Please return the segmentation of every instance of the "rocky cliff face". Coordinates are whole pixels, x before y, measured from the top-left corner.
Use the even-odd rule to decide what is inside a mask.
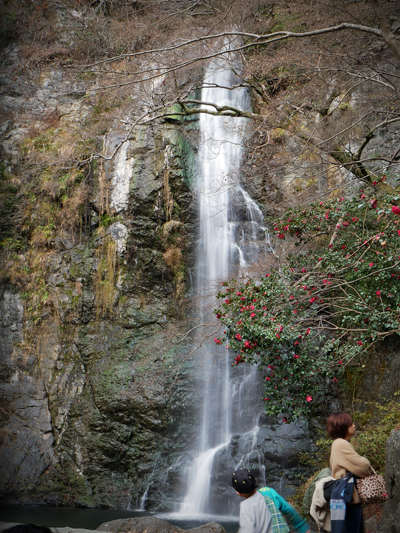
[[[190,182],[195,178],[196,123],[191,121],[186,127],[167,122],[154,127],[138,130],[101,169],[93,169],[94,179],[106,181],[107,193],[96,187],[91,198],[90,220],[86,238],[79,241],[56,236],[46,251],[46,268],[42,279],[53,304],[42,301],[34,318],[21,301],[18,288],[10,284],[4,285],[2,294],[3,324],[2,366],[3,372],[2,397],[9,407],[3,412],[2,491],[12,502],[42,501],[78,505],[102,505],[137,508],[145,493],[152,508],[173,509],[176,504],[176,495],[184,492],[184,471],[192,459],[190,452],[196,440],[196,373],[202,370],[193,360],[184,361],[184,356],[192,349],[189,344],[173,342],[177,332],[190,325],[193,314],[184,297],[191,293],[189,271],[195,260],[196,207]],[[271,426],[271,421],[266,421],[255,446],[250,435],[238,458],[247,453],[254,464],[261,452],[269,456],[269,481],[280,486],[283,470],[298,449],[307,450],[307,425],[300,431]],[[227,450],[216,469],[217,508],[223,508],[226,496],[226,471],[235,465],[233,452]],[[111,128],[104,137],[106,155],[111,154],[126,136],[126,130]],[[101,205],[108,193],[111,216],[104,224]],[[11,122],[5,134],[12,140],[15,133]],[[283,430],[292,437],[288,442],[279,435]],[[273,440],[275,452],[267,443]]]
[[[391,431],[391,433],[386,445],[386,468],[385,481],[389,496],[389,500],[385,504],[385,514],[383,519],[379,526],[379,531],[387,533],[394,533],[399,531],[400,505],[400,472],[399,468],[400,446],[400,431],[396,429]]]
[[[2,406],[2,414],[3,420],[2,429],[3,439],[2,460],[0,470],[3,483],[10,493],[20,491],[19,480],[23,479],[26,485],[34,485],[40,476],[50,464],[54,456],[52,445],[54,441],[48,399],[43,380],[38,374],[34,364],[24,361],[25,366],[31,367],[31,372],[21,371],[21,362],[17,363],[14,358],[14,345],[21,342],[23,338],[23,327],[24,321],[23,306],[19,297],[10,287],[2,286],[0,310],[1,320],[1,348],[2,374],[1,393],[3,401]]]
[[[21,217],[29,217],[39,245],[6,258],[16,271],[4,279],[1,295],[2,317],[2,458],[1,493],[11,502],[43,501],[53,503],[134,508],[144,504],[144,493],[151,508],[173,509],[178,495],[185,491],[183,473],[192,460],[191,451],[196,440],[196,373],[202,370],[195,361],[184,357],[193,347],[188,343],[176,343],[176,335],[194,323],[194,312],[187,303],[187,296],[192,294],[190,272],[195,263],[197,210],[193,187],[196,174],[197,121],[167,120],[131,131],[120,122],[121,112],[111,111],[103,133],[93,122],[96,102],[84,97],[87,85],[75,82],[59,67],[39,76],[36,70],[19,76],[32,87],[14,92],[10,74],[22,64],[18,47],[12,46],[4,51],[5,70],[2,103],[11,116],[3,128],[4,180],[15,179],[14,202],[8,213],[8,224],[17,219],[17,229],[6,228],[7,241],[19,247]],[[59,213],[64,207],[55,189],[64,176],[56,184],[36,168],[37,158],[54,166],[54,157],[66,158],[80,131],[90,131],[96,136],[85,141],[103,148],[104,157],[86,166],[86,177],[69,187],[85,197],[79,208],[84,213],[79,232],[53,230],[54,219],[43,219],[43,208]],[[270,481],[279,485],[286,459],[295,455],[295,449],[307,449],[307,426],[288,443],[282,440],[267,452],[275,465],[270,474]],[[241,445],[242,453],[257,456],[280,429],[265,421],[265,436],[259,436],[257,445]],[[222,490],[217,507],[224,506],[226,468],[232,469],[233,457],[222,459],[216,470]],[[133,116],[138,110],[134,105],[124,105],[124,117]],[[41,126],[42,116],[53,119],[53,127]],[[31,186],[32,202],[26,201],[26,188]],[[72,190],[62,191],[74,198]],[[30,164],[34,170],[26,174]]]
[[[105,158],[86,167],[85,184],[77,185],[84,202],[75,197],[83,220],[78,231],[53,231],[54,220],[42,219],[44,205],[57,214],[61,207],[59,194],[46,188],[50,184],[32,160],[32,173],[23,174],[29,154],[66,160],[79,141],[78,135],[88,135],[96,101],[84,97],[86,87],[55,66],[42,75],[38,70],[20,71],[23,60],[18,46],[12,45],[4,50],[2,106],[9,118],[2,127],[4,179],[9,197],[5,237],[16,244],[22,232],[12,227],[14,218],[30,216],[41,243],[34,252],[10,255],[7,260],[22,268],[16,283],[7,275],[1,288],[2,448],[1,492],[13,501],[45,500],[49,502],[136,507],[154,478],[165,476],[168,468],[187,450],[193,437],[196,394],[191,392],[194,372],[181,358],[188,346],[172,343],[184,315],[191,321],[184,297],[190,289],[188,270],[193,264],[196,214],[190,182],[194,175],[195,122],[185,127],[168,122],[136,130],[132,135],[111,116],[104,131],[94,128],[95,136],[86,142],[104,146]],[[28,207],[25,194],[28,183],[32,184],[32,204]],[[123,108],[127,115],[136,111],[134,104]],[[174,376],[174,366],[181,365],[179,377]],[[61,9],[57,13],[62,20],[68,14]],[[73,194],[69,185],[64,202]],[[65,227],[69,225],[70,212],[66,212]],[[157,504],[161,506],[162,496],[157,491]],[[12,81],[9,73],[17,71],[17,77]],[[66,172],[63,179],[76,179]],[[17,186],[8,185],[11,177]]]

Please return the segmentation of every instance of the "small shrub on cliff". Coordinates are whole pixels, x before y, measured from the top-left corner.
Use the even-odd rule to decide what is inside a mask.
[[[97,233],[103,241],[101,246],[97,248],[95,255],[97,263],[97,267],[94,279],[95,300],[96,308],[96,318],[103,317],[110,309],[113,306],[116,295],[116,290],[114,284],[117,265],[116,245],[109,235],[106,235],[103,226]]]
[[[354,446],[359,454],[368,457],[374,469],[381,474],[384,471],[386,459],[386,443],[391,431],[400,425],[400,404],[398,400],[394,400],[384,405],[378,405],[373,402],[366,405],[369,409],[367,414],[355,411],[354,416],[358,430],[355,437]]]
[[[163,254],[163,258],[167,266],[175,273],[179,271],[182,265],[183,260],[182,253],[180,249],[174,246],[170,246]]]
[[[224,337],[214,339],[217,344],[227,342],[228,348],[236,353],[234,364],[245,362],[256,364],[267,372],[265,394],[266,412],[270,415],[284,414],[287,421],[310,412],[310,407],[323,397],[326,385],[336,387],[347,365],[362,361],[363,356],[385,337],[400,333],[400,196],[382,185],[379,191],[376,183],[369,193],[361,191],[350,199],[340,199],[313,204],[306,208],[295,208],[288,211],[283,219],[276,222],[274,229],[279,239],[293,238],[298,244],[298,252],[288,256],[278,269],[265,273],[264,279],[250,280],[243,284],[233,280],[222,283],[224,289],[217,296],[225,301],[214,311],[225,328]]]

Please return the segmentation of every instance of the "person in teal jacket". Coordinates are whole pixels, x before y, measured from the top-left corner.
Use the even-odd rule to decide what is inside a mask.
[[[234,472],[232,476],[232,485],[236,491],[244,500],[240,505],[239,533],[289,533],[288,521],[292,528],[300,533],[309,533],[309,527],[307,523],[286,500],[273,489],[268,487],[261,488],[256,491],[256,481],[254,476],[246,469],[242,468]]]

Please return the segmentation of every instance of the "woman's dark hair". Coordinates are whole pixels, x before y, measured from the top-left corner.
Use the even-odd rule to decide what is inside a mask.
[[[334,413],[329,416],[327,423],[327,431],[330,437],[334,439],[339,438],[343,438],[343,439],[347,436],[348,430],[352,425],[353,423],[352,417],[348,414],[344,412]]]

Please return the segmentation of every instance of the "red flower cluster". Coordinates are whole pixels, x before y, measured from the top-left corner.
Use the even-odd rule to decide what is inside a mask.
[[[237,365],[243,361],[242,357],[243,356],[239,355],[235,358],[235,365]]]

